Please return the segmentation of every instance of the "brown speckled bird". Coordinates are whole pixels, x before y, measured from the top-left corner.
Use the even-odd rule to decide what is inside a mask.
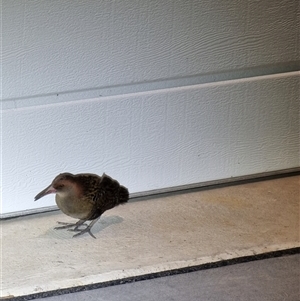
[[[101,176],[94,174],[78,174],[74,175],[70,173],[62,173],[57,176],[48,187],[35,196],[35,201],[50,193],[55,193],[56,195],[55,200],[57,205],[62,212],[71,217],[79,219],[78,223],[69,223],[57,222],[65,226],[56,227],[55,229],[75,228],[68,230],[79,232],[73,236],[73,237],[88,233],[95,238],[95,236],[90,231],[93,226],[105,211],[111,209],[117,205],[126,203],[129,198],[129,194],[128,189],[120,185],[119,182],[105,174]],[[91,220],[91,223],[83,229],[79,229],[85,222]]]

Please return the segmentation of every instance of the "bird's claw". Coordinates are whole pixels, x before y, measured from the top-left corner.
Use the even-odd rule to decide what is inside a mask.
[[[66,231],[75,232],[81,232],[82,230],[75,227],[74,229],[69,229]]]
[[[65,229],[70,228],[76,226],[76,224],[72,223],[57,222],[57,223],[62,225],[64,226],[60,226],[53,228],[56,230]]]
[[[71,224],[68,225],[56,227],[53,229],[58,230],[65,229],[75,226]]]

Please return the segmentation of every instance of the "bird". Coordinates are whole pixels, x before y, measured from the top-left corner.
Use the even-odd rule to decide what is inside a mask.
[[[57,222],[63,226],[55,227],[54,230],[65,229],[77,232],[79,232],[72,237],[76,237],[85,233],[89,233],[94,238],[96,238],[91,231],[91,229],[105,211],[113,208],[118,205],[127,203],[129,198],[129,192],[127,188],[119,184],[119,182],[106,174],[104,172],[102,176],[95,174],[86,173],[76,174],[65,172],[56,176],[50,185],[35,196],[34,201],[36,201],[48,194],[55,193],[55,200],[58,207],[63,213],[71,217],[79,220],[75,223],[71,223]],[[87,221],[91,221],[89,225],[84,224]],[[83,225],[87,227],[81,229]]]

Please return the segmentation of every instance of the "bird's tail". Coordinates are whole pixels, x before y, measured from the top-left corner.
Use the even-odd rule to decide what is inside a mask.
[[[128,202],[129,197],[129,193],[127,188],[119,184],[119,182],[109,176],[105,174],[102,175],[101,184],[103,190],[104,190],[107,197],[114,200],[113,205],[116,206],[120,204],[124,204],[124,203]]]
[[[128,189],[123,186],[120,186],[119,193],[118,203],[120,204],[124,204],[124,203],[128,202],[129,196],[129,194]]]

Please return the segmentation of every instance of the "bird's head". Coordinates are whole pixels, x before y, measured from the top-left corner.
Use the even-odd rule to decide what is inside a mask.
[[[51,184],[39,193],[36,195],[34,200],[36,201],[46,195],[53,193],[57,194],[66,195],[71,194],[74,189],[75,183],[74,179],[74,175],[70,173],[62,173],[55,177]]]

